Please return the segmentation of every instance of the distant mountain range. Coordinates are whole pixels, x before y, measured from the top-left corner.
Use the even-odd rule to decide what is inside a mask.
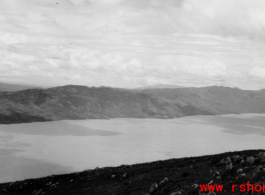
[[[36,88],[37,87],[29,86],[15,84],[12,84],[2,83],[0,81],[0,91],[18,91],[32,88]]]
[[[167,84],[163,85],[154,85],[143,87],[138,88],[141,89],[154,89],[169,88],[187,88],[185,86],[173,85],[168,85],[170,84],[166,85]]]
[[[56,120],[71,119],[96,119],[119,118],[161,118],[165,119],[196,115],[213,115],[243,113],[265,113],[265,90],[254,91],[248,90],[242,90],[237,88],[219,87],[215,86],[199,88],[176,88],[131,90],[106,87],[98,87],[100,88],[81,86],[69,85],[67,86],[57,87],[45,89],[30,89],[14,92],[0,92],[0,123],[4,124],[15,123]]]

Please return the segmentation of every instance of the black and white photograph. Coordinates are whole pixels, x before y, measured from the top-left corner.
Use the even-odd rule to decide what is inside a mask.
[[[0,195],[232,195],[265,195],[265,0],[0,0]]]

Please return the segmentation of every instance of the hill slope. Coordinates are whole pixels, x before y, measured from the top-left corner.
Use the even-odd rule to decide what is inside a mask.
[[[201,194],[199,184],[207,184],[212,181],[215,184],[223,184],[222,192],[216,194],[232,194],[232,184],[237,184],[233,194],[247,195],[252,193],[239,191],[239,185],[245,184],[249,181],[250,184],[264,184],[264,166],[265,152],[260,150],[247,150],[249,151],[232,152],[214,155],[176,159],[131,165],[126,165],[115,167],[98,168],[94,170],[90,170],[77,173],[53,176],[43,178],[0,184],[0,191],[1,195],[20,195],[24,194],[41,195],[47,194],[52,195],[131,195],[146,195],[150,194],[161,195],[176,195],[180,194],[189,195]],[[232,162],[232,169],[226,169],[226,166],[222,159],[226,160],[228,156]],[[150,186],[156,182],[159,187],[152,193],[150,193]],[[253,162],[246,159],[252,156],[252,158],[257,157]],[[168,180],[162,184],[159,184],[166,176]]]
[[[31,89],[15,92],[0,92],[0,123],[16,123],[38,121],[73,119],[135,118],[174,118],[193,115],[211,115],[241,113],[265,113],[265,90],[255,91],[251,91],[222,87],[186,88],[168,89],[129,90],[104,87],[96,88],[92,87],[78,86],[69,85],[69,86],[58,87],[46,89]]]

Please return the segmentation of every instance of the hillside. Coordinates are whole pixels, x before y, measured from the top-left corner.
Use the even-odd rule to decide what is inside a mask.
[[[100,88],[70,85],[68,86],[57,87],[46,89],[31,89],[15,92],[0,92],[0,123],[4,124],[15,123],[56,120],[71,119],[96,119],[119,118],[174,118],[193,115],[211,115],[226,114],[249,113],[265,113],[265,90],[253,91],[241,90],[236,88],[216,87],[218,86],[199,88],[154,89],[132,90],[121,89],[105,87],[98,87]]]
[[[179,195],[206,194],[201,193],[200,184],[206,184],[210,183],[223,185],[222,192],[218,192],[219,195],[232,194],[238,195],[257,194],[255,193],[247,192],[247,182],[256,185],[264,185],[264,164],[265,154],[264,150],[249,150],[245,151],[232,152],[214,155],[176,159],[172,159],[147,163],[131,165],[124,165],[117,167],[112,167],[98,168],[77,173],[59,175],[36,179],[29,179],[24,181],[20,181],[0,184],[0,194],[3,195],[87,195],[147,195]],[[239,185],[245,185],[245,192],[239,192]],[[150,190],[153,183],[156,187],[154,191]],[[234,189],[234,193],[231,192],[233,184],[237,185]]]

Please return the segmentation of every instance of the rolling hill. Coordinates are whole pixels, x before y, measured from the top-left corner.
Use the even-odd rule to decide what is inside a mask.
[[[237,195],[264,194],[262,189],[260,194],[257,191],[260,187],[253,188],[257,185],[261,186],[264,185],[264,163],[263,159],[265,154],[264,150],[248,150],[244,151],[237,151],[198,157],[191,157],[152,162],[140,164],[128,165],[122,165],[118,167],[107,167],[97,168],[93,170],[86,170],[82,172],[60,175],[54,175],[46,177],[6,183],[0,185],[0,191],[1,195],[42,195],[46,194],[53,195],[100,195],[104,194],[109,195],[184,195],[195,195],[202,194],[213,195],[217,194],[220,195],[232,194]],[[205,194],[199,184],[210,184],[214,185],[219,184],[223,187],[218,190],[215,188],[215,193],[207,191]],[[228,157],[231,161],[232,169],[227,169],[225,161]],[[253,158],[257,157],[254,162],[247,161],[248,158]],[[252,189],[247,187],[248,182],[253,185]],[[244,162],[237,160],[239,156]],[[156,184],[156,188],[152,188],[153,184]],[[238,187],[243,184],[243,187]]]

